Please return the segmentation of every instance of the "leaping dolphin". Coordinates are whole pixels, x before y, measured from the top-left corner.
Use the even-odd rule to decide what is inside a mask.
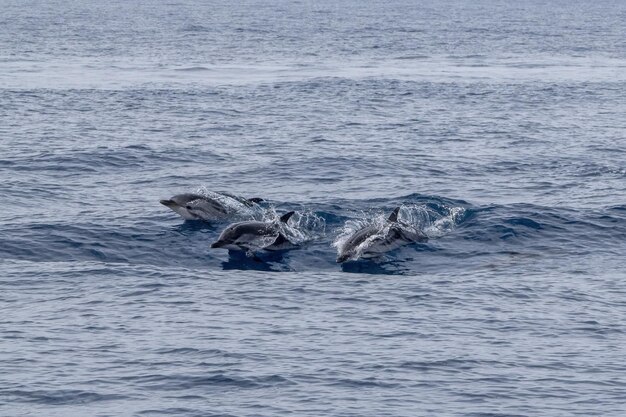
[[[391,214],[383,227],[373,225],[369,225],[355,232],[338,250],[337,263],[342,263],[348,260],[355,260],[359,258],[374,258],[405,245],[417,242],[425,242],[429,239],[423,233],[405,225],[398,221],[398,214],[401,207],[397,207]]]
[[[273,251],[284,250],[292,248],[296,246],[287,238],[283,232],[281,223],[286,224],[289,219],[295,212],[291,211],[280,217],[278,221],[270,222],[250,221],[246,221],[235,223],[227,227],[220,235],[217,241],[212,244],[210,248],[219,248],[237,251],[245,251],[247,255],[253,256],[255,252],[260,250]]]
[[[186,220],[223,221],[237,214],[236,206],[250,207],[264,200],[260,198],[253,198],[247,199],[224,192],[213,192],[214,196],[210,196],[190,193],[178,194],[166,200],[160,200],[160,203],[177,213]]]

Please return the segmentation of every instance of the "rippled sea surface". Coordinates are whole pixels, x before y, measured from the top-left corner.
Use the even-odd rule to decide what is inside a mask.
[[[622,1],[347,1],[343,2],[59,1],[0,1],[0,415],[21,416],[625,416],[626,407],[626,4]],[[241,196],[265,198],[264,207],[280,214],[295,209],[312,227],[300,248],[260,260],[208,248],[226,225],[186,222],[158,202],[180,192],[223,189]],[[395,250],[382,258],[337,264],[335,244],[349,225],[387,216],[397,205],[416,210],[431,240]]]

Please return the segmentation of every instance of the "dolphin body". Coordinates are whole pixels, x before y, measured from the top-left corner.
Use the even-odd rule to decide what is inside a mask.
[[[425,242],[429,239],[422,233],[403,226],[398,220],[398,214],[401,207],[397,207],[391,214],[387,220],[388,224],[381,228],[374,225],[367,226],[355,232],[338,251],[337,263],[342,263],[348,260],[355,260],[359,258],[376,258],[387,252],[391,251],[405,245],[417,242]],[[359,251],[362,245],[366,246]]]
[[[234,206],[240,204],[246,207],[250,207],[263,201],[261,198],[255,198],[247,199],[224,192],[214,192],[219,198],[190,193],[178,194],[166,200],[160,200],[160,203],[177,213],[186,220],[222,221],[237,213],[233,206]],[[233,207],[226,204],[227,200],[232,200]]]
[[[273,222],[245,221],[232,224],[227,227],[220,235],[217,241],[212,244],[210,248],[219,248],[237,251],[245,251],[248,256],[253,257],[255,251],[261,250],[272,251],[277,251],[291,249],[297,246],[290,242],[281,229],[281,223],[286,223],[295,212],[291,211],[280,217],[278,221]]]

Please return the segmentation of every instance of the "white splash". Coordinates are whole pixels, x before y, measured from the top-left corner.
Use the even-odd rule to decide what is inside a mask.
[[[406,230],[424,234],[430,238],[437,238],[451,232],[462,220],[466,210],[462,207],[440,206],[438,211],[424,204],[401,205],[398,215],[398,221]],[[369,249],[373,242],[386,235],[392,223],[388,221],[389,214],[384,212],[361,212],[358,217],[347,221],[339,232],[332,244],[337,250],[339,254],[343,253],[346,244],[351,237],[364,228],[372,228],[376,231],[356,247],[354,252],[350,259],[358,259]]]
[[[277,213],[273,207],[271,207],[265,210],[263,221],[276,222],[281,232],[289,241],[295,245],[299,245],[312,240],[325,236],[326,223],[324,219],[316,214],[312,210],[297,211],[292,215],[286,223],[279,220],[284,213]]]

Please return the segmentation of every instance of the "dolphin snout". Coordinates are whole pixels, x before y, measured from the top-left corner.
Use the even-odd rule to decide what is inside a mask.
[[[342,263],[348,260],[350,256],[348,255],[341,255],[337,257],[336,262],[338,263]]]
[[[220,248],[224,246],[226,242],[222,241],[217,241],[213,243],[212,243],[210,247],[213,248]]]
[[[168,207],[176,205],[176,204],[173,200],[169,199],[167,200],[160,200],[160,203]]]

